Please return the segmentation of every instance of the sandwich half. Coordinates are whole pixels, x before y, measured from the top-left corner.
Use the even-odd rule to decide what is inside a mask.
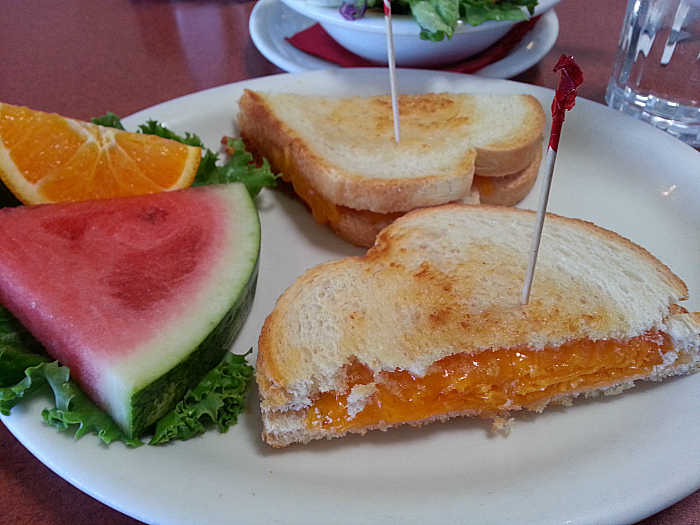
[[[265,441],[275,447],[408,424],[416,426],[457,416],[475,416],[493,419],[497,428],[507,429],[516,410],[542,411],[548,404],[568,404],[578,395],[617,394],[641,380],[656,380],[697,371],[700,351],[700,314],[688,312],[678,304],[689,296],[687,287],[669,268],[633,242],[585,221],[547,215],[529,304],[520,304],[535,216],[533,212],[513,208],[450,204],[417,210],[400,217],[378,235],[376,244],[363,256],[330,261],[308,270],[282,295],[264,324],[259,340],[257,374]]]
[[[281,172],[284,180],[292,184],[297,195],[307,204],[317,222],[329,225],[339,236],[358,246],[371,247],[378,232],[397,217],[413,209],[455,202],[513,205],[523,198],[534,185],[541,160],[545,116],[541,104],[531,95],[462,94],[436,93],[398,96],[402,140],[395,140],[390,96],[330,98],[326,97],[263,93],[246,90],[239,101],[238,129],[248,149],[255,157],[268,159],[274,171]]]

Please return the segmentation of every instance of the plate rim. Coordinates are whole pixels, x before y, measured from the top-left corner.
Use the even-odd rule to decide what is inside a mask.
[[[315,71],[298,75],[292,75],[287,73],[243,81],[183,96],[148,108],[123,119],[127,127],[136,121],[141,122],[144,117],[172,112],[177,113],[177,108],[184,104],[196,108],[203,99],[213,96],[228,96],[245,87],[259,88],[268,85],[277,85],[286,87],[303,86],[303,82],[294,83],[303,77],[308,82],[330,76],[333,82],[338,82],[341,77],[347,77],[346,71]],[[654,493],[653,504],[645,499],[646,506],[636,508],[636,512],[630,513],[628,508],[609,509],[602,513],[590,512],[567,521],[571,523],[584,523],[595,514],[596,519],[618,520],[641,519],[681,499],[695,490],[700,486],[700,469],[692,475],[692,487],[688,478],[674,478],[674,485],[662,494]],[[146,522],[166,522],[162,520],[150,520],[151,514],[145,513],[119,502],[115,502],[113,497],[101,490],[88,487],[79,479],[74,476],[62,475],[61,458],[51,460],[29,440],[26,435],[17,435],[16,431],[19,426],[13,420],[14,415],[8,418],[0,417],[10,432],[18,438],[32,454],[62,477],[80,489],[108,505],[126,514]],[[614,126],[618,125],[623,128],[631,126],[634,131],[641,132],[644,138],[676,148],[683,154],[692,152],[694,162],[700,159],[700,153],[686,145],[649,125],[632,119],[624,115],[617,114],[597,103],[582,99],[576,103],[590,112],[606,111]],[[491,85],[498,89],[511,89],[515,85],[520,86],[524,91],[533,92],[542,96],[549,96],[554,92],[547,88],[518,83],[506,80],[492,80],[473,78],[454,73],[440,73],[439,76],[449,77],[448,82],[465,82],[477,90],[486,85]],[[91,442],[94,438],[84,438],[72,444],[67,443],[71,438],[61,439],[61,446],[66,445],[69,450],[75,449],[79,455],[85,447],[92,447]],[[382,445],[382,438],[368,438],[366,443],[351,438],[352,445],[363,449]],[[428,75],[435,75],[435,72],[408,70],[399,70],[399,74],[408,77],[424,77]],[[365,76],[383,78],[383,73],[375,69],[358,71]],[[214,442],[225,441],[229,439],[226,435],[220,436],[214,434],[203,437]],[[179,443],[175,446],[185,449],[197,448],[198,441]],[[428,442],[440,434],[440,430],[421,430],[429,436]],[[115,447],[107,450],[100,449],[98,454],[105,454],[105,459],[120,449]],[[314,453],[314,448],[294,451],[306,458]],[[321,450],[343,450],[343,445],[319,446]],[[52,434],[45,434],[51,444],[58,435],[54,429],[46,428]],[[552,417],[541,415],[544,425],[551,424]],[[263,452],[265,458],[279,458],[284,456]],[[568,139],[571,135],[568,128],[561,137]],[[700,377],[690,378],[694,385],[700,381]],[[638,395],[643,398],[650,389],[645,389]],[[240,431],[234,428],[232,432],[240,437]],[[532,430],[526,423],[525,433]],[[567,122],[576,122],[576,118],[569,118]],[[700,182],[694,182],[695,187],[700,187]],[[460,427],[460,424],[453,424],[451,428]],[[381,85],[385,92],[389,87]],[[179,523],[176,519],[167,523]],[[563,147],[559,150],[563,152],[567,150]],[[677,380],[670,385],[678,385]],[[700,458],[695,463],[700,463]]]

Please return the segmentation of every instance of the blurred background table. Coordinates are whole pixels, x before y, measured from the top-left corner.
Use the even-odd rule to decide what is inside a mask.
[[[172,1],[144,0],[3,0],[0,4],[0,100],[85,120],[111,111],[122,116],[183,95],[232,82],[283,72],[260,54],[251,41],[247,23],[255,2],[216,0]],[[0,524],[27,525],[134,525],[138,522],[106,506],[76,489],[39,462],[0,423]],[[580,89],[580,96],[602,103],[614,58],[626,0],[563,0],[556,8],[561,31],[555,45],[539,64],[517,76],[514,80],[552,88],[557,87],[558,77],[550,71],[562,53],[573,55],[585,73],[586,80]],[[700,523],[700,490],[640,524],[646,525],[688,525]]]

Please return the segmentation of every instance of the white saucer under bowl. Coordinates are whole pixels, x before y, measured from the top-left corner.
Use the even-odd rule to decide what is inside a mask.
[[[249,31],[254,45],[268,60],[283,70],[292,73],[332,68],[342,68],[342,66],[305,52],[298,49],[285,40],[317,23],[315,21],[302,15],[288,7],[279,0],[260,0],[252,10],[249,22]],[[530,32],[502,59],[479,70],[476,75],[488,78],[510,78],[532,67],[546,55],[555,43],[559,32],[559,21],[554,10],[550,9],[542,15]]]

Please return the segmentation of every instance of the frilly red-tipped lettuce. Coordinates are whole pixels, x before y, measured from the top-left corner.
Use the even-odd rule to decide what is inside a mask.
[[[524,21],[528,16],[523,12],[522,7],[526,7],[531,16],[535,10],[538,0],[391,0],[392,13],[401,14],[411,14],[421,28],[420,38],[431,41],[440,41],[446,38],[451,38],[460,19],[472,26],[477,26],[489,20],[498,21]],[[352,2],[344,2],[340,9],[341,14],[346,18],[352,20],[361,18],[367,9],[383,8],[383,0],[356,0]]]

